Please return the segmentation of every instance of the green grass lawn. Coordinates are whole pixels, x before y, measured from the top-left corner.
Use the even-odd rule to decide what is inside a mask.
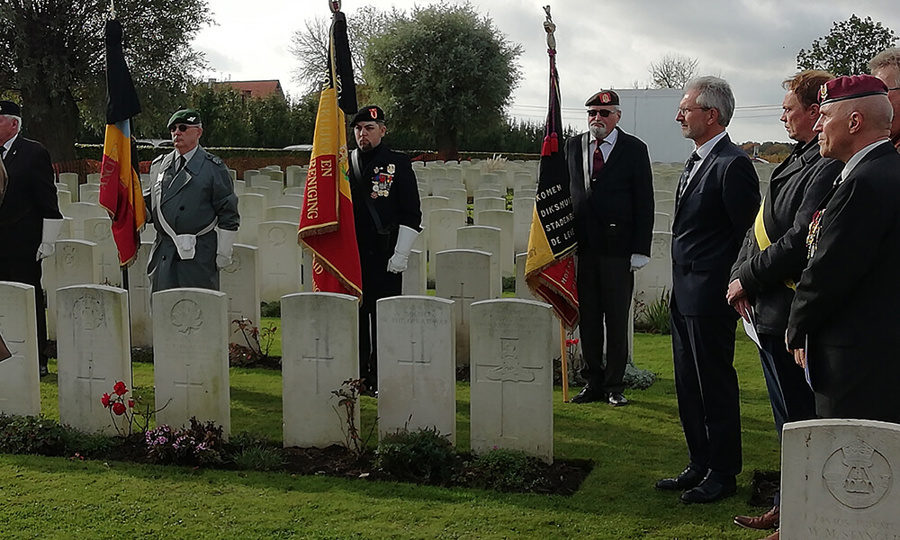
[[[658,373],[658,381],[647,391],[627,391],[630,406],[616,409],[603,404],[575,405],[562,403],[561,388],[554,391],[555,455],[559,458],[589,458],[597,464],[578,492],[570,497],[494,493],[468,489],[450,489],[371,481],[292,476],[281,473],[234,472],[17,455],[0,455],[0,538],[83,539],[94,538],[149,539],[416,538],[477,539],[487,538],[682,539],[757,539],[766,535],[741,529],[731,523],[733,515],[762,512],[747,505],[753,469],[778,469],[779,451],[756,349],[741,333],[735,357],[741,383],[744,461],[737,497],[710,505],[683,505],[675,493],[658,492],[652,487],[658,478],[679,473],[688,460],[677,414],[669,336],[635,335],[636,364]],[[249,369],[231,369],[232,433],[248,431],[281,439],[281,378],[278,372]],[[469,386],[459,383],[457,395],[458,447],[467,451],[469,440]],[[42,406],[45,416],[58,419],[55,374],[42,380]],[[134,384],[146,396],[153,385],[151,365],[135,363]],[[376,400],[364,396],[362,400],[362,426],[366,432],[376,419]],[[280,354],[280,339],[272,352]]]

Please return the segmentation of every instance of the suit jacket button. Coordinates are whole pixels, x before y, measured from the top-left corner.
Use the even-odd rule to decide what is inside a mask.
[[[185,209],[185,208],[186,207],[182,206],[178,208],[182,211],[186,210]]]

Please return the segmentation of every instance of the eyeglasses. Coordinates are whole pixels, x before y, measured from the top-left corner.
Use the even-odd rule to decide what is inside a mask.
[[[182,132],[188,131],[186,130],[197,126],[182,124],[177,124],[179,125],[174,125],[169,128],[170,129],[170,133],[173,133],[177,131]]]
[[[888,92],[893,91],[900,90],[900,87],[896,87],[892,88],[887,88]]]
[[[694,110],[701,109],[705,111],[710,110],[710,107],[696,106],[692,107],[682,107],[678,109],[678,113],[683,116],[686,116],[689,112]]]
[[[604,118],[608,117],[616,111],[606,110],[597,110],[591,109],[586,111],[589,117],[593,117],[598,115]]]

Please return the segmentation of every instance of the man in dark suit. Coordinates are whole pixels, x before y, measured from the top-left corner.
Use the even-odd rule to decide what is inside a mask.
[[[646,143],[616,127],[621,115],[618,96],[613,90],[602,90],[586,101],[590,131],[569,139],[565,150],[578,239],[577,280],[582,348],[586,364],[581,374],[588,383],[570,402],[578,404],[604,400],[614,407],[626,405],[623,380],[628,356],[628,317],[633,295],[634,272],[649,262],[654,210],[651,164]],[[606,364],[603,363],[604,327],[606,334]]]
[[[752,223],[760,202],[758,177],[748,156],[730,140],[725,130],[734,112],[734,96],[727,82],[715,77],[701,77],[688,82],[676,116],[685,137],[694,141],[695,149],[688,160],[677,188],[672,228],[673,291],[670,304],[675,378],[679,412],[689,452],[689,464],[679,476],[657,481],[658,490],[682,490],[681,500],[686,503],[708,503],[736,493],[736,476],[742,468],[738,380],[733,364],[735,334],[737,315],[725,300],[731,267],[735,260],[746,232]]]
[[[378,106],[367,106],[360,109],[350,121],[358,148],[351,153],[351,186],[356,234],[361,265],[363,297],[359,313],[359,347],[360,377],[364,379],[368,391],[373,393],[377,386],[376,302],[382,298],[400,295],[402,291],[402,272],[406,270],[412,246],[421,229],[422,217],[417,182],[408,156],[391,150],[381,142],[386,133],[384,111]]]
[[[813,394],[805,380],[804,374],[784,345],[784,338],[794,287],[806,265],[806,240],[809,222],[818,204],[831,188],[844,165],[839,161],[822,157],[819,152],[818,135],[813,128],[819,116],[818,93],[821,86],[833,77],[830,73],[808,69],[785,81],[782,121],[789,137],[798,142],[793,151],[773,172],[768,190],[753,227],[748,231],[737,260],[732,268],[727,300],[756,330],[759,340],[759,353],[779,440],[785,423],[815,418],[815,404]],[[775,505],[760,517],[736,516],[735,523],[746,528],[763,530],[776,528],[779,523],[779,496],[776,492]]]
[[[808,239],[810,260],[797,287],[788,322],[787,342],[798,363],[807,367],[810,384],[815,394],[817,415],[826,418],[856,418],[900,423],[900,394],[895,386],[900,374],[900,364],[894,357],[900,345],[900,317],[897,312],[900,295],[893,286],[900,263],[900,157],[889,140],[892,112],[886,85],[875,77],[861,75],[834,79],[825,85],[821,94],[821,115],[816,125],[821,154],[846,163],[839,180],[811,221]]]
[[[218,157],[208,153],[199,143],[203,130],[199,113],[191,109],[182,109],[173,114],[168,123],[175,149],[170,153],[157,157],[150,166],[151,188],[144,193],[145,202],[157,233],[149,258],[148,271],[153,292],[175,288],[193,287],[219,290],[219,270],[231,264],[233,248],[240,222],[238,203],[231,177],[224,162]]]
[[[0,281],[13,281],[32,285],[35,289],[39,359],[39,369],[41,376],[48,375],[47,334],[44,294],[41,285],[41,260],[53,254],[56,240],[63,223],[63,217],[59,211],[53,170],[49,153],[40,143],[20,136],[21,123],[21,109],[16,103],[0,100],[0,152],[7,177],[7,185],[0,204]]]

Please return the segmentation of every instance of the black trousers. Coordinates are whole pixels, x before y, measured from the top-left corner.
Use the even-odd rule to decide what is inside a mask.
[[[679,413],[689,453],[690,466],[698,471],[709,472],[710,476],[717,479],[734,478],[742,469],[742,460],[739,392],[737,375],[733,366],[736,322],[732,316],[684,316],[678,310],[677,297],[673,295],[671,303],[672,337],[675,380]]]
[[[581,344],[586,365],[580,373],[590,385],[606,393],[621,393],[624,389],[623,379],[627,364],[629,339],[628,330],[628,318],[633,296],[634,275],[631,271],[630,256],[607,256],[586,250],[578,254],[577,273],[577,288],[579,303]],[[606,366],[603,368],[604,328],[606,335]]]
[[[4,254],[0,259],[0,281],[7,281],[28,284],[34,287],[36,314],[39,365],[47,366],[48,358],[46,353],[48,342],[46,311],[44,293],[41,287],[41,278],[42,274],[41,261],[34,261],[37,250],[36,246],[34,252],[29,257],[16,252]]]
[[[359,354],[360,378],[366,379],[366,384],[371,388],[377,388],[377,341],[376,304],[379,299],[400,295],[402,291],[402,274],[395,274],[387,271],[387,263],[393,253],[373,252],[360,253],[363,290],[363,300],[359,309]]]
[[[759,334],[761,347],[759,353],[778,435],[781,441],[783,425],[788,422],[807,420],[816,418],[814,394],[805,379],[804,370],[796,364],[792,354],[787,351],[783,336]]]

